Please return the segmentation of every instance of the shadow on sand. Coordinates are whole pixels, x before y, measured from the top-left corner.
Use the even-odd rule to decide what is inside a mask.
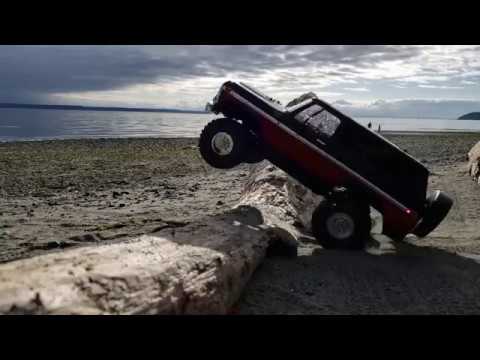
[[[380,241],[372,239],[364,252],[350,252],[326,250],[314,245],[302,244],[299,249],[299,256],[295,258],[269,257],[256,272],[236,307],[236,313],[241,314],[476,314],[480,313],[480,264],[474,260],[438,249],[417,246],[406,242],[394,242],[380,237]]]

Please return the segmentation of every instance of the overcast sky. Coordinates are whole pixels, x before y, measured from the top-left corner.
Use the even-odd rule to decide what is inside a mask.
[[[238,80],[254,86],[284,103],[305,92],[313,91],[321,98],[338,106],[352,115],[439,117],[457,117],[470,111],[480,111],[480,46],[428,46],[338,45],[304,46],[281,45],[223,46],[4,46],[0,47],[0,102],[75,104],[81,105],[162,107],[188,109],[202,109],[225,80]]]

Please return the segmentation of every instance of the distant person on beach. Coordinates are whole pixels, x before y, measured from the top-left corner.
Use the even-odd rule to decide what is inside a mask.
[[[369,121],[368,125],[367,125],[370,130],[372,126],[372,125],[371,121],[370,123]]]
[[[378,127],[378,131],[380,134],[381,130],[381,126],[379,123]]]

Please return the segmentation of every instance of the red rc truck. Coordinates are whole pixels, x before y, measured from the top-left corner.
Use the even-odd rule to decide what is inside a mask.
[[[361,249],[371,233],[370,205],[383,215],[383,233],[393,239],[402,240],[409,232],[423,238],[436,228],[448,213],[454,201],[439,190],[426,197],[429,172],[421,163],[381,136],[363,126],[312,94],[287,107],[282,107],[279,102],[242,83],[225,82],[212,102],[207,105],[207,110],[217,114],[222,113],[225,117],[211,121],[204,129],[199,139],[199,150],[205,161],[214,167],[224,169],[232,168],[243,162],[254,163],[266,159],[312,190],[326,198],[315,210],[312,217],[312,233],[324,248]]]

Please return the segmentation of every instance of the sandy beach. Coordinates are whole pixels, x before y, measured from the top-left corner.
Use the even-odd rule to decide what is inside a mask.
[[[144,139],[73,140],[7,143],[0,144],[0,191],[1,197],[0,262],[7,261],[51,251],[56,251],[69,247],[116,241],[155,231],[161,227],[172,223],[182,225],[193,219],[231,208],[240,195],[242,183],[248,172],[245,166],[229,171],[219,171],[209,167],[201,159],[196,146],[197,139]]]
[[[0,263],[53,251],[61,251],[76,246],[88,246],[127,239],[141,234],[152,233],[165,226],[180,226],[205,215],[219,213],[234,206],[240,197],[249,169],[246,164],[227,172],[211,168],[199,157],[196,139],[129,138],[124,139],[70,140],[0,143]],[[437,133],[428,135],[408,134],[385,134],[387,138],[424,163],[432,172],[430,187],[445,190],[456,202],[447,219],[427,238],[400,245],[397,256],[379,256],[372,260],[369,254],[350,254],[324,250],[312,243],[302,244],[297,259],[269,258],[256,273],[238,306],[238,313],[361,313],[430,312],[450,312],[452,304],[459,302],[457,313],[480,312],[480,304],[465,302],[456,290],[447,310],[445,301],[427,308],[415,301],[413,307],[408,307],[416,297],[424,299],[437,293],[430,289],[444,289],[453,284],[455,279],[445,280],[438,276],[439,285],[430,283],[429,271],[437,268],[428,263],[402,262],[402,251],[411,253],[412,246],[420,254],[435,252],[430,261],[437,264],[441,258],[444,268],[462,266],[473,276],[480,276],[480,266],[473,261],[458,265],[456,253],[480,254],[480,188],[466,175],[466,153],[480,138],[479,134],[457,133]],[[476,289],[460,289],[473,297],[480,294],[480,283]],[[397,296],[403,285],[411,294]],[[329,296],[319,297],[327,288]],[[385,288],[390,289],[391,297],[385,295]],[[342,271],[346,277],[336,280]],[[414,287],[409,280],[418,279]],[[358,296],[364,300],[353,301]]]

